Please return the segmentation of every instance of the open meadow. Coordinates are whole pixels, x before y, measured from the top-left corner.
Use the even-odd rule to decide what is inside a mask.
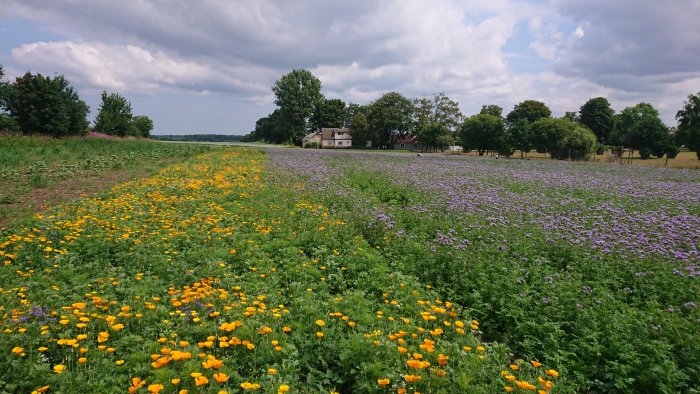
[[[697,392],[700,373],[700,254],[700,173],[691,170],[532,160],[499,160],[483,157],[345,152],[336,150],[256,149],[220,147],[167,167],[151,177],[132,180],[53,208],[0,232],[0,392],[239,392],[292,393],[339,392],[444,393]]]

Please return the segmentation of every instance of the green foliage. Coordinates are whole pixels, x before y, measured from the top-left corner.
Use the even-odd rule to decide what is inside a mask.
[[[585,160],[589,158],[595,147],[596,141],[595,135],[588,129],[578,124],[566,119],[560,119],[546,118],[536,121],[530,125],[538,141],[537,145],[545,148],[550,154],[552,158],[557,159]]]
[[[489,104],[491,105],[482,105],[482,107],[479,114],[488,114],[499,117],[502,117],[503,108],[499,106],[494,104]]]
[[[678,137],[680,145],[685,145],[690,149],[696,151],[699,160],[700,158],[700,92],[696,94],[690,94],[684,104],[683,108],[677,112],[676,117],[678,121]]]
[[[579,110],[581,124],[593,131],[599,141],[604,144],[608,143],[610,135],[614,129],[615,123],[614,111],[611,107],[607,99],[602,97],[590,98]]]
[[[648,159],[652,153],[658,156],[662,156],[665,148],[670,141],[670,136],[667,128],[660,119],[658,111],[650,104],[646,103],[640,103],[634,106],[625,108],[617,117],[615,133],[612,138],[614,141],[618,141],[631,148],[640,150],[644,150],[643,159]]]
[[[434,122],[423,125],[418,131],[418,139],[428,150],[436,150],[438,149],[443,150],[452,143],[452,139],[447,128],[441,123]]]
[[[86,118],[89,111],[88,106],[83,102],[67,80],[61,75],[53,78],[27,72],[10,86],[6,99],[6,108],[23,133],[36,133],[59,137],[82,134],[86,132],[88,123]],[[4,122],[10,127],[15,127],[12,122]]]
[[[521,154],[521,158],[523,158],[525,154],[534,148],[533,137],[529,122],[525,119],[516,119],[508,128],[511,144],[514,149],[520,150]]]
[[[322,128],[343,128],[346,123],[347,110],[345,102],[340,99],[322,99],[314,112],[310,121],[312,129],[320,130]]]
[[[396,92],[391,92],[384,95],[369,106],[367,118],[370,128],[376,140],[372,141],[374,146],[386,146],[390,145],[392,138],[397,135],[404,135],[411,131],[413,111],[413,105],[411,101],[400,94]]]
[[[349,125],[349,130],[352,137],[352,141],[353,147],[361,148],[366,147],[368,141],[372,142],[377,140],[377,138],[374,134],[370,128],[369,124],[366,117],[362,112],[359,112],[355,115],[354,115]]]
[[[495,150],[499,149],[501,141],[505,138],[506,128],[503,118],[488,114],[479,114],[466,119],[462,125],[460,131],[460,138],[462,142],[462,147],[466,150],[476,149],[481,157],[487,150]]]
[[[105,134],[123,137],[133,134],[134,130],[132,123],[133,118],[131,105],[127,99],[117,93],[112,93],[108,95],[104,90],[101,95],[101,103],[95,121],[94,130]]]
[[[154,126],[152,120],[148,116],[142,115],[138,115],[132,118],[132,127],[134,130],[134,134],[135,136],[147,138],[150,137],[150,133],[153,129]]]
[[[551,117],[551,110],[542,102],[534,100],[526,100],[514,106],[516,107],[507,115],[506,120],[510,125],[519,119],[525,119],[531,123],[541,119]]]
[[[298,145],[311,125],[310,121],[313,114],[321,104],[323,97],[321,93],[321,81],[306,69],[295,69],[278,79],[272,88],[276,98],[274,103],[278,106],[279,112],[278,119],[271,119],[279,124],[273,128],[284,130],[283,136],[276,137],[272,141],[290,141]]]

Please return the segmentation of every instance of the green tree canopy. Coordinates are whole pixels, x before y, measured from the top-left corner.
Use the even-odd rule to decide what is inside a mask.
[[[372,130],[377,139],[373,144],[380,146],[388,146],[391,142],[392,137],[396,135],[405,135],[411,130],[412,122],[413,106],[411,101],[397,92],[391,92],[384,95],[369,106],[367,119]]]
[[[503,118],[489,114],[479,114],[467,118],[461,126],[459,135],[462,142],[462,145],[466,152],[468,150],[476,149],[481,157],[487,150],[498,150],[501,142],[504,139],[506,130]]]
[[[7,96],[6,107],[11,116],[22,131],[26,133],[38,133],[58,137],[85,133],[88,124],[87,117],[90,108],[79,97],[68,81],[61,75],[53,78],[27,72],[10,86]]]
[[[690,149],[695,151],[699,160],[700,158],[700,92],[696,94],[690,94],[684,104],[683,108],[677,112],[676,117],[678,124],[678,139],[681,144],[685,145]]]
[[[269,115],[259,119],[256,123],[255,129],[251,136],[251,140],[261,140],[273,143],[281,143],[290,141],[290,137],[289,130],[286,126],[286,119],[283,117],[281,109],[277,108]]]
[[[133,116],[130,102],[125,98],[117,93],[108,94],[104,90],[101,95],[101,103],[95,121],[94,130],[103,133],[123,137],[129,135],[132,130],[132,120]]]
[[[524,158],[526,154],[534,148],[532,134],[529,122],[525,119],[518,119],[512,123],[508,129],[512,146],[515,149],[520,150],[521,154],[521,158]]]
[[[532,134],[536,136],[537,143],[543,146],[550,154],[551,158],[558,159],[585,160],[589,158],[596,144],[596,137],[590,130],[579,124],[566,119],[543,118],[530,124],[532,130]]]
[[[134,129],[136,137],[137,136],[146,138],[150,136],[150,133],[153,129],[154,125],[152,121],[148,116],[142,115],[136,115],[132,120],[132,128]]]
[[[580,118],[580,123],[589,128],[596,136],[600,142],[605,144],[609,143],[610,134],[614,131],[615,121],[614,111],[611,107],[607,99],[602,97],[596,97],[588,100],[579,110]]]
[[[424,97],[413,100],[413,112],[414,122],[413,129],[416,133],[420,133],[421,129],[431,126],[431,124],[436,123],[440,124],[449,132],[451,136],[455,136],[461,124],[465,120],[457,102],[451,99],[443,93],[437,93],[430,97]]]
[[[432,122],[422,126],[417,135],[419,140],[427,149],[432,150],[440,149],[444,150],[446,146],[449,146],[452,139],[449,131],[446,126],[438,122]],[[447,136],[448,138],[443,138]]]
[[[319,103],[311,119],[311,124],[312,128],[318,130],[322,128],[340,128],[344,127],[346,123],[347,110],[345,102],[340,99],[322,99]]]
[[[276,97],[275,102],[280,111],[279,116],[284,120],[280,123],[287,127],[287,140],[297,144],[301,142],[311,125],[311,118],[323,99],[321,92],[321,81],[309,71],[305,69],[295,69],[283,76],[273,85],[272,90]]]
[[[366,117],[364,113],[358,111],[353,117],[350,122],[349,127],[350,133],[352,137],[352,141],[353,147],[357,147],[362,148],[367,146],[367,142],[376,141],[377,137],[373,134]]]
[[[525,119],[531,123],[541,119],[551,117],[551,110],[542,102],[534,100],[525,100],[515,106],[513,110],[507,115],[506,120],[510,125],[518,119]]]
[[[498,117],[502,117],[503,108],[497,105],[493,104],[488,104],[490,105],[482,105],[482,107],[480,111],[480,114],[488,114],[493,115]]]
[[[659,113],[651,104],[642,102],[634,106],[625,108],[617,117],[615,130],[611,137],[613,143],[620,144],[633,149],[638,149],[643,159],[649,158],[652,153],[661,158],[669,142],[670,136],[667,128],[660,119]]]

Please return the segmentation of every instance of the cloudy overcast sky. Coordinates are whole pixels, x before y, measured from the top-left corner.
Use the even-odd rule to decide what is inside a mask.
[[[27,72],[65,75],[92,109],[91,118],[98,111],[100,91],[117,92],[131,101],[135,114],[146,114],[154,120],[156,134],[209,133],[243,134],[253,129],[256,120],[274,110],[271,87],[282,75],[296,68],[307,68],[321,80],[325,97],[366,104],[393,90],[412,98],[443,92],[458,102],[466,115],[477,113],[483,104],[499,104],[508,112],[521,100],[534,99],[546,102],[556,117],[578,109],[589,97],[606,96],[617,111],[642,101],[655,105],[668,125],[676,125],[674,117],[688,94],[700,92],[700,0],[530,0],[464,0],[460,1],[388,0],[345,1],[327,0],[263,1],[207,0],[98,0],[1,0],[0,5],[0,61],[10,79]]]

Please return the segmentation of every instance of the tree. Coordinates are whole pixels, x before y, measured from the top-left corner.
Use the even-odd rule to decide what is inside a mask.
[[[451,136],[455,136],[459,127],[465,118],[459,109],[459,105],[456,101],[452,100],[443,93],[435,93],[432,98],[424,97],[413,100],[413,109],[414,121],[413,130],[418,134],[422,128],[428,127],[433,123],[437,123],[445,127]]]
[[[580,118],[576,112],[568,111],[567,110],[562,118],[576,123],[580,123]]]
[[[526,154],[533,149],[532,133],[530,127],[530,123],[525,119],[518,119],[510,125],[508,129],[510,136],[513,148],[519,150],[521,153],[521,159],[525,157]]]
[[[152,131],[154,126],[152,120],[148,116],[142,115],[137,115],[132,120],[132,128],[134,129],[136,137],[137,136],[146,138],[150,136],[150,132]]]
[[[436,122],[432,122],[422,126],[418,133],[418,139],[424,146],[430,150],[435,150],[439,149],[444,150],[446,141],[445,136],[449,136],[449,130],[443,124]],[[447,146],[449,146],[452,139],[451,136],[447,141]]]
[[[503,108],[499,106],[494,104],[489,104],[491,105],[482,105],[482,107],[480,111],[480,114],[488,114],[493,115],[498,117],[502,117],[502,114]]]
[[[700,92],[696,94],[690,94],[682,109],[677,112],[676,117],[678,124],[678,139],[681,144],[696,152],[696,156],[700,159]]]
[[[397,92],[391,92],[384,95],[369,106],[367,119],[376,139],[373,143],[379,146],[388,146],[394,136],[407,134],[411,130],[413,109],[412,102]]]
[[[79,97],[68,81],[61,75],[52,78],[43,76],[41,74],[33,75],[27,72],[12,84],[7,95],[6,108],[21,131],[28,133],[38,133],[58,137],[85,133],[88,124],[87,119],[89,108]]]
[[[607,99],[602,97],[596,97],[588,100],[579,110],[580,118],[580,123],[592,130],[600,142],[608,145],[610,136],[615,126],[615,122],[614,111],[611,107]]]
[[[483,156],[487,150],[496,150],[499,146],[499,142],[503,139],[505,132],[505,124],[502,118],[488,114],[480,114],[467,118],[460,128],[460,137],[464,151],[475,149],[478,151],[479,156]]]
[[[461,124],[464,120],[464,116],[461,111],[457,102],[449,98],[443,93],[438,93],[433,96],[434,117],[433,120],[438,123],[444,126],[454,138]]]
[[[346,121],[347,111],[345,102],[340,99],[322,99],[319,103],[311,119],[311,125],[313,129],[319,130],[326,127],[333,128],[342,128],[347,123]]]
[[[15,120],[6,113],[7,107],[9,100],[11,89],[11,85],[4,78],[4,71],[2,65],[0,65],[0,131],[7,130],[14,131],[19,130],[19,126]]]
[[[558,159],[585,160],[589,158],[596,144],[596,137],[590,130],[579,124],[566,119],[543,118],[530,124],[533,135],[537,136],[538,141],[550,154],[553,159]]]
[[[525,119],[531,123],[543,118],[547,118],[551,117],[551,111],[543,102],[532,100],[525,100],[515,106],[513,110],[507,115],[506,120],[510,125],[518,119]]]
[[[670,135],[667,128],[660,119],[659,112],[650,104],[642,102],[632,107],[625,108],[616,118],[616,127],[610,138],[613,143],[625,146],[634,149],[638,149],[643,159],[647,159],[653,154],[659,157],[663,156],[667,144],[669,143]]]
[[[368,105],[362,105],[355,103],[351,103],[347,105],[346,109],[345,122],[344,127],[349,127],[354,117],[358,114],[363,114],[366,118],[368,110]]]
[[[295,69],[280,78],[271,89],[276,96],[275,103],[279,108],[283,122],[288,128],[286,139],[296,144],[300,143],[310,126],[310,120],[315,111],[323,99],[321,92],[321,81],[309,71],[305,69]]]
[[[286,124],[281,109],[277,108],[271,114],[266,117],[260,118],[256,123],[255,129],[251,137],[255,140],[261,140],[273,143],[282,143],[290,140],[289,129]]]
[[[128,100],[117,93],[112,93],[108,95],[104,90],[101,95],[101,103],[95,121],[94,130],[103,133],[123,137],[127,136],[132,130],[132,110],[131,105]]]
[[[366,147],[368,141],[375,141],[377,138],[372,133],[368,122],[366,116],[362,112],[358,112],[352,119],[349,125],[350,133],[352,137],[352,143],[353,147],[357,147],[361,148]]]

